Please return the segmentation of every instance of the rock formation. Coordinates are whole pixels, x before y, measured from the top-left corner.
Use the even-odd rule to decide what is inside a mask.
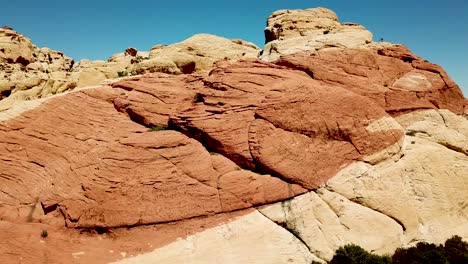
[[[348,48],[353,48],[365,46],[372,43],[373,34],[360,25],[355,23],[340,23],[336,14],[331,10],[324,8],[313,8],[304,10],[280,10],[275,12],[268,18],[265,30],[265,40],[266,44],[261,56],[261,58],[267,61],[274,61],[280,58],[281,55],[288,55],[303,51],[313,51],[331,47]]]
[[[465,99],[460,89],[440,66],[431,63],[413,54],[405,47],[401,45],[374,49],[329,49],[316,52],[304,52],[281,58],[275,63],[302,70],[312,76],[316,80],[335,85],[372,99],[376,103],[392,115],[397,115],[420,109],[448,109],[457,114],[463,114],[465,103]]]
[[[82,78],[82,85],[99,82],[118,71],[146,73],[117,80],[110,83],[22,103],[0,113],[0,238],[0,262],[51,263],[305,263],[329,261],[339,246],[354,243],[379,254],[391,253],[397,248],[423,241],[439,243],[456,234],[468,240],[468,120],[462,116],[466,111],[466,101],[459,88],[441,67],[424,61],[402,46],[388,44],[317,49],[284,56],[273,62],[255,59],[257,48],[241,40],[233,41],[203,34],[174,45],[153,47],[149,53],[132,50],[112,56],[107,62],[79,62],[68,73],[97,79],[88,83]],[[269,18],[268,44],[295,38],[308,42],[322,38],[324,29],[345,30],[348,26],[339,24],[334,12],[321,8],[302,11],[277,11]],[[207,45],[218,41],[224,45],[219,51]]]
[[[0,28],[0,111],[6,110],[20,101],[42,98],[76,88],[98,85],[110,79],[152,72],[162,72],[176,74],[199,72],[207,72],[213,68],[215,62],[220,60],[233,61],[243,58],[256,58],[260,50],[254,44],[240,40],[231,40],[207,34],[199,34],[179,43],[168,45],[158,45],[152,48],[150,52],[137,50],[133,48],[127,48],[124,53],[114,54],[106,61],[95,61],[83,60],[77,63],[62,53],[45,48],[38,48],[28,39],[10,28]]]
[[[16,101],[23,100],[28,100],[43,97],[75,88],[77,84],[68,80],[67,76],[73,65],[74,61],[60,52],[54,51],[47,48],[38,48],[31,43],[29,39],[19,34],[10,28],[0,28],[0,111],[7,109],[14,105]]]

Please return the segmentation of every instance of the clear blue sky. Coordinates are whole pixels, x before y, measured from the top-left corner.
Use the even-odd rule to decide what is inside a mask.
[[[194,0],[143,1],[141,0],[123,1],[80,0],[76,1],[56,0],[5,0],[1,5],[0,26],[8,25],[23,34],[31,38],[36,45],[63,51],[67,55],[77,60],[84,58],[93,59],[104,59],[129,47],[134,47],[140,50],[149,50],[154,44],[168,44],[180,41],[196,33],[209,33],[230,38],[240,38],[253,42],[262,47],[264,40],[263,32],[268,14],[279,9],[300,9],[321,6],[334,10],[342,22],[358,22],[374,33],[374,41],[382,38],[386,41],[405,44],[415,53],[432,62],[442,65],[453,79],[461,86],[466,97],[468,93],[468,0],[447,0],[443,1],[425,0],[394,0],[390,1],[368,0],[241,0],[232,1]]]

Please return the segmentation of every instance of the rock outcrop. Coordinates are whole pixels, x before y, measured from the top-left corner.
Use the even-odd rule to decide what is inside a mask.
[[[424,61],[402,46],[386,44],[362,47],[321,49],[284,56],[272,63],[246,57],[255,56],[256,47],[243,41],[233,41],[203,34],[174,45],[154,47],[149,53],[129,49],[102,62],[81,62],[66,72],[82,85],[99,82],[118,72],[122,75],[137,69],[146,74],[113,81],[109,84],[78,90],[20,104],[0,114],[0,241],[0,262],[11,263],[110,263],[305,263],[329,261],[339,246],[354,243],[379,254],[391,253],[397,248],[422,241],[439,243],[455,234],[468,240],[468,120],[464,117],[466,100],[458,87],[439,66]],[[302,11],[278,11],[270,19],[269,43],[298,38],[314,39],[345,26],[338,23],[335,14],[325,8]],[[213,43],[223,43],[223,47],[214,50]]]
[[[465,99],[460,89],[457,85],[440,66],[428,62],[412,53],[405,47],[400,44],[378,49],[331,49],[314,52],[305,52],[283,57],[275,63],[301,70],[307,73],[315,79],[325,83],[335,85],[369,98],[387,111],[390,115],[396,115],[422,109],[447,109],[457,114],[462,114],[465,106]]]
[[[149,55],[149,59],[137,65],[130,71],[136,74],[140,74],[150,72],[161,72],[175,74],[189,74],[195,72],[207,72],[213,69],[214,63],[218,61],[227,61],[232,62],[244,58],[256,58],[260,50],[254,44],[240,40],[232,40],[208,34],[197,34],[179,43],[168,45],[157,45],[151,48]]]
[[[40,98],[82,87],[98,85],[112,79],[151,72],[161,72],[175,74],[185,74],[197,72],[207,72],[214,67],[214,63],[221,60],[230,62],[243,58],[256,58],[260,50],[254,44],[240,40],[231,40],[207,34],[199,34],[179,43],[168,45],[159,45],[152,48],[150,52],[146,51],[139,51],[133,48],[127,48],[125,52],[113,55],[106,61],[99,60],[95,61],[83,60],[77,63],[62,53],[45,48],[38,48],[28,39],[10,28],[0,28],[0,111],[6,110],[21,101]]]
[[[32,44],[30,40],[10,28],[0,28],[0,111],[10,108],[18,101],[23,100],[29,100],[47,96],[75,88],[77,84],[67,79],[68,72],[73,68],[74,61],[60,52],[54,51],[47,48],[38,48]]]
[[[303,51],[314,51],[329,47],[350,48],[354,48],[367,45],[371,43],[373,38],[372,33],[367,30],[361,25],[354,23],[340,23],[336,14],[331,10],[324,8],[313,8],[302,10],[282,10],[274,12],[267,20],[267,26],[265,29],[265,46],[260,58],[267,61],[274,61],[278,59],[283,55],[288,55]]]

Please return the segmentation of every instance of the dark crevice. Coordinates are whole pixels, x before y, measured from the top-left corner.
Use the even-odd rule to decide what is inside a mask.
[[[240,167],[244,169],[252,170],[256,167],[250,160],[246,158],[241,155],[234,155],[227,153],[227,152],[223,144],[219,141],[212,137],[207,133],[195,127],[190,127],[186,122],[188,121],[182,120],[170,119],[168,123],[168,129],[174,130],[179,132],[190,138],[191,138],[201,143],[208,152],[215,152],[220,154],[228,158],[233,162]]]
[[[286,67],[292,69],[301,71],[307,74],[310,78],[315,79],[313,71],[309,68],[305,66],[300,65],[296,65],[291,62],[283,60],[280,60],[275,63],[277,65]]]
[[[220,154],[226,157],[233,162],[238,166],[245,170],[249,170],[260,175],[265,175],[267,174],[271,176],[279,179],[286,183],[291,184],[295,184],[300,186],[306,189],[310,190],[311,188],[305,186],[311,185],[297,179],[290,179],[285,177],[276,171],[261,164],[252,154],[251,149],[249,149],[251,158],[251,161],[245,157],[241,155],[234,155],[226,151],[222,143],[215,139],[205,132],[197,128],[192,127],[188,127],[187,124],[180,124],[186,121],[181,121],[170,119],[168,124],[168,128],[182,133],[188,137],[194,139],[203,145],[206,150],[210,152],[215,152]]]
[[[4,90],[0,92],[0,100],[9,96],[10,96],[12,91],[10,90]]]
[[[144,127],[149,127],[148,124],[145,123],[145,119],[147,119],[142,115],[141,115],[135,111],[131,108],[125,108],[126,112],[131,121],[132,121],[141,125],[146,126]]]
[[[396,222],[397,224],[401,226],[403,231],[406,231],[406,228],[404,224],[398,219],[390,215],[386,214],[380,210],[379,210],[375,208],[370,207],[359,201],[361,200],[358,199],[347,199],[350,201],[365,207],[377,212],[386,216],[390,218]]]
[[[415,58],[407,56],[402,56],[402,61],[408,63],[412,63],[415,59]]]
[[[280,227],[284,229],[291,234],[305,246],[310,253],[314,254],[308,244],[304,241],[300,235],[301,234],[292,227],[290,227],[287,221],[285,222],[278,222],[271,219],[260,211],[261,210],[256,210],[266,218]],[[289,202],[291,200],[286,200],[286,202]]]
[[[384,215],[390,218],[395,221],[395,222],[401,226],[403,231],[406,231],[406,228],[404,224],[398,219],[392,216],[386,214],[374,208],[371,208],[371,209]]]
[[[466,155],[468,155],[463,149],[464,148],[460,148],[460,147],[449,144],[447,143],[434,141],[437,143],[445,147],[450,150]]]
[[[225,211],[208,214],[189,217],[181,219],[177,219],[164,221],[145,223],[140,222],[133,224],[126,225],[110,226],[104,226],[82,227],[75,227],[74,229],[78,230],[87,231],[94,231],[98,234],[98,231],[109,233],[116,229],[130,229],[147,226],[152,226],[166,224],[176,223],[182,221],[201,219],[227,213],[234,213],[254,209],[254,207],[247,207],[245,208],[237,209],[229,211]]]
[[[49,206],[43,205],[45,204],[41,202],[41,206],[43,210],[45,215],[46,215],[52,212],[56,211],[57,207],[58,209],[58,204],[53,204]]]

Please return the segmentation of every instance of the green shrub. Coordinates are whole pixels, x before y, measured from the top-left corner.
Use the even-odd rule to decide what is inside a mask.
[[[129,73],[125,71],[119,71],[118,73],[117,71],[118,77],[125,77],[129,75]]]
[[[458,236],[453,236],[452,238],[448,239],[445,243],[445,252],[450,264],[460,264],[464,263],[464,264],[468,263],[468,243],[462,241],[462,238]]]
[[[44,238],[48,237],[48,231],[46,230],[42,230],[41,235],[42,238]]]
[[[357,263],[364,264],[386,264],[391,263],[391,258],[387,256],[379,256],[368,252],[359,246],[353,244],[349,244],[339,248],[336,252],[333,258],[329,264],[353,264]]]
[[[166,127],[158,125],[159,126],[154,126],[148,129],[148,131],[153,132],[159,131],[166,130]]]
[[[410,248],[398,248],[391,258],[387,256],[379,256],[368,252],[359,246],[352,244],[347,245],[338,249],[330,263],[333,264],[378,264],[434,264],[468,264],[468,243],[464,242],[459,236],[453,236],[445,242],[445,245],[436,245],[431,243],[421,242]]]
[[[420,242],[414,247],[404,249],[402,248],[397,249],[392,258],[393,263],[404,264],[408,263],[409,264],[417,263],[424,264],[444,264],[448,263],[444,250],[443,246],[432,244],[424,242]]]

